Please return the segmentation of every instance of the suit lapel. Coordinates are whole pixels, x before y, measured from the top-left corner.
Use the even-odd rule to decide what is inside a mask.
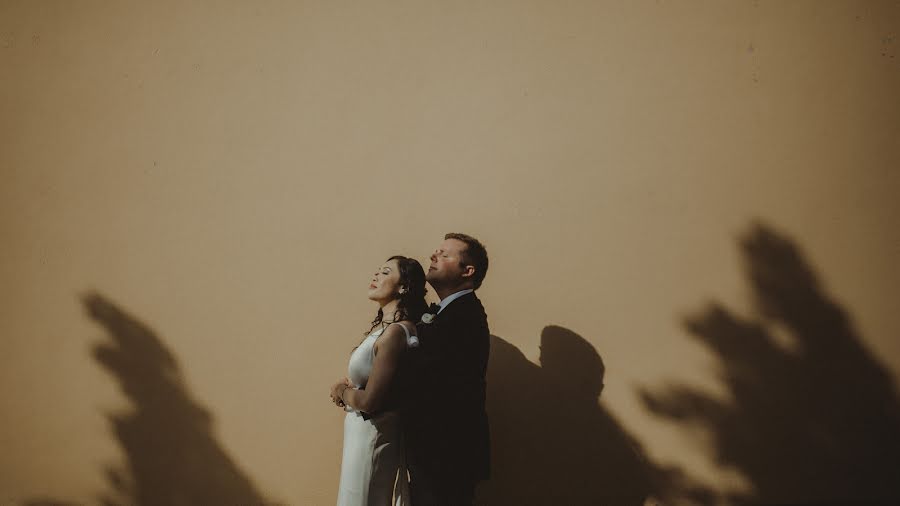
[[[462,296],[454,300],[441,311],[435,318],[435,322],[440,321],[442,317],[445,320],[455,315],[461,311],[464,311],[464,308],[469,305],[476,296],[474,291]]]

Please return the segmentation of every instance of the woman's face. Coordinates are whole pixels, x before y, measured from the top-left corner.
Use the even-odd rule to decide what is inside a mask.
[[[372,278],[368,290],[368,298],[383,305],[398,297],[400,290],[400,279],[399,268],[396,260],[390,260],[378,268]]]

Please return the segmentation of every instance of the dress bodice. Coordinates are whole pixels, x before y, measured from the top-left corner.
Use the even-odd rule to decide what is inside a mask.
[[[383,328],[370,333],[351,354],[348,367],[348,377],[353,384],[357,389],[364,388],[368,380],[374,361],[374,346],[377,339],[383,332]]]
[[[353,384],[358,389],[364,389],[366,385],[373,366],[375,355],[375,345],[377,340],[383,333],[387,327],[376,330],[369,334],[351,354],[348,367],[348,377]],[[414,335],[410,335],[409,331],[404,325],[400,325],[406,334],[408,347],[416,347],[418,344],[418,338]]]

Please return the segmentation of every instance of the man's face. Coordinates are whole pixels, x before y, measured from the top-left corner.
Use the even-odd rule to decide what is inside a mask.
[[[462,255],[468,246],[463,242],[456,239],[446,239],[439,246],[430,257],[431,262],[426,275],[426,279],[432,286],[439,285],[455,285],[461,282],[465,269],[460,266]]]

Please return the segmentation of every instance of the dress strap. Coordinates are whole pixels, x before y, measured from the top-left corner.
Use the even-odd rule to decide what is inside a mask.
[[[391,324],[392,325],[397,325],[401,327],[404,331],[408,339],[410,338],[410,334],[408,328],[404,325],[401,323],[396,322]]]
[[[390,325],[399,325],[404,331],[406,335],[407,345],[409,347],[416,347],[420,344],[416,335],[411,335],[409,330],[406,325],[396,322]]]

